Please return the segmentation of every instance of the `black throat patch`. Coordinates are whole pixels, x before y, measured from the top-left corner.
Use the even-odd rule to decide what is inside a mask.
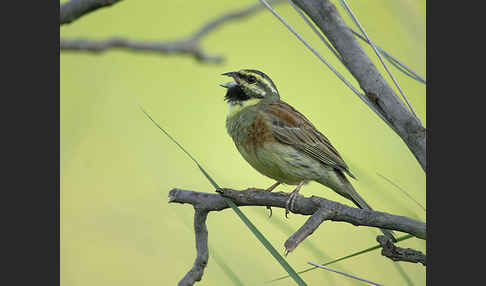
[[[227,91],[225,97],[225,101],[230,102],[239,102],[244,101],[250,99],[250,97],[243,91],[239,85],[237,85],[235,86],[227,89]]]

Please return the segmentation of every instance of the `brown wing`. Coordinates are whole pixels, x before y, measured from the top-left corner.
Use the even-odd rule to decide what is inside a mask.
[[[326,165],[331,166],[346,173],[352,177],[355,178],[351,173],[348,167],[335,148],[331,144],[329,140],[313,126],[311,122],[303,115],[288,104],[280,100],[276,102],[266,105],[265,109],[263,110],[270,120],[272,132],[276,139],[282,143],[290,145]]]

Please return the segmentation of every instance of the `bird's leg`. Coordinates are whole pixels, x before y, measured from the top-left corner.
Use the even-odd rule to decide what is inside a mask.
[[[276,183],[275,183],[266,190],[269,192],[270,192],[274,190],[277,186],[281,184],[281,183],[277,181]]]
[[[295,199],[299,192],[301,187],[304,185],[305,181],[301,181],[298,185],[295,190],[291,192],[289,197],[287,201],[286,202],[286,206],[285,217],[288,218],[289,209],[292,209],[294,205]],[[290,208],[289,207],[290,205]]]
[[[266,190],[269,192],[270,192],[274,190],[279,184],[280,186],[280,182],[276,181],[278,182],[275,183]],[[272,215],[272,210],[270,206],[266,206],[266,208],[270,211],[269,215],[269,219]]]

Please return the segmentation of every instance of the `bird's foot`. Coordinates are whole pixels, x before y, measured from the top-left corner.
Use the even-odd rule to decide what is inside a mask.
[[[278,182],[275,183],[267,189],[265,190],[269,192],[270,192],[274,190],[279,184],[280,186],[280,182],[276,181]],[[271,218],[272,214],[272,210],[270,206],[266,206],[266,207],[269,211],[269,218]]]
[[[298,193],[297,189],[290,193],[289,197],[286,202],[285,213],[285,217],[288,218],[288,213],[289,213],[291,209],[293,209],[295,199]]]
[[[295,190],[290,193],[289,197],[286,202],[285,215],[286,218],[288,218],[288,213],[294,208],[295,200],[301,188],[305,182],[303,181],[299,183]]]

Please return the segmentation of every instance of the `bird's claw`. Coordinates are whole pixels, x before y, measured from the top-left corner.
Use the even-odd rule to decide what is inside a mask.
[[[271,218],[272,214],[272,208],[270,206],[266,206],[266,208],[270,211],[269,214],[268,218]]]
[[[288,213],[294,208],[295,200],[298,194],[298,190],[294,190],[294,191],[290,193],[289,197],[286,202],[285,215],[286,218],[288,218]]]

